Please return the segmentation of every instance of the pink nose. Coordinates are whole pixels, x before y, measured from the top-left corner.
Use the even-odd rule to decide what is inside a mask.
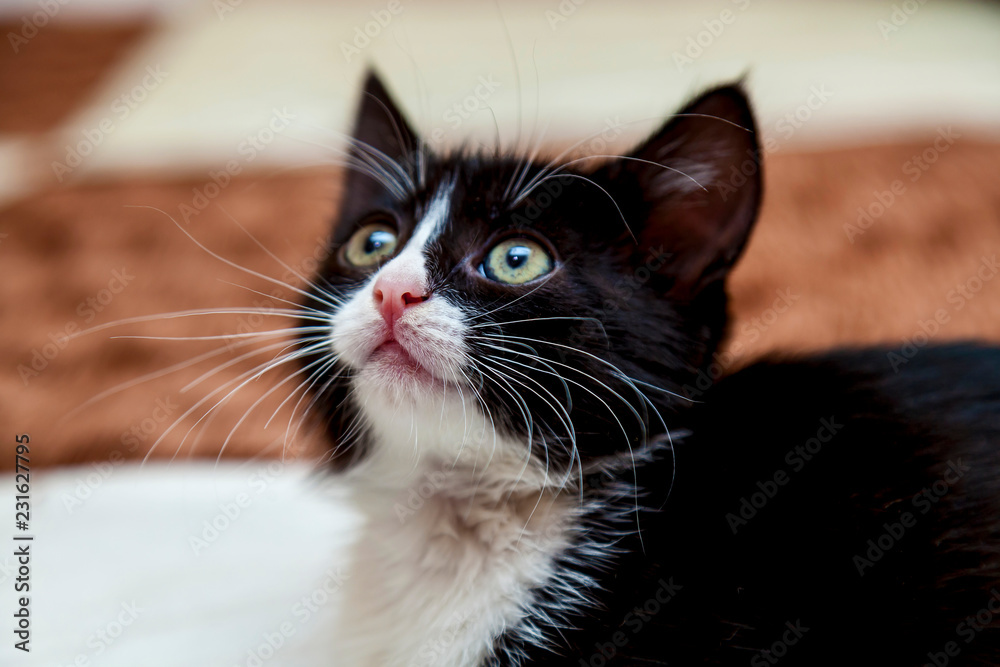
[[[386,322],[391,328],[406,309],[424,302],[430,298],[423,285],[414,280],[384,275],[377,278],[373,288],[373,296],[375,305]]]

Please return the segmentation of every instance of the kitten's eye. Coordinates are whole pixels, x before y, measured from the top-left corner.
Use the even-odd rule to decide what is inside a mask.
[[[357,267],[367,267],[375,265],[393,255],[397,244],[397,235],[395,230],[389,225],[382,223],[370,223],[357,230],[349,240],[345,247],[344,256],[349,263]]]
[[[481,267],[483,274],[489,279],[506,284],[522,284],[542,276],[552,271],[554,262],[549,252],[539,242],[523,237],[518,237],[505,240],[493,247],[487,254]]]

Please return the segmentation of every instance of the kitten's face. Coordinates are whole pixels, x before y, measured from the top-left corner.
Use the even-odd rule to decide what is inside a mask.
[[[445,158],[419,153],[417,139],[376,78],[366,84],[351,160],[357,167],[348,179],[330,256],[311,304],[330,314],[330,348],[308,361],[317,372],[318,402],[340,454],[396,460],[410,468],[418,457],[465,462],[481,471],[502,461],[520,463],[521,474],[560,483],[577,471],[641,448],[664,431],[684,402],[673,395],[706,364],[724,329],[723,278],[742,247],[757,209],[759,185],[752,120],[741,93],[731,87],[708,94],[631,156],[586,173],[513,159],[459,156]],[[730,167],[750,160],[755,174],[730,184]]]

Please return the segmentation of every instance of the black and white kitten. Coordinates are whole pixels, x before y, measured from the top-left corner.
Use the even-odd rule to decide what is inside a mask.
[[[1000,664],[1000,477],[1000,350],[966,345],[924,349],[894,374],[883,350],[844,351],[804,360],[762,362],[706,387],[703,382],[726,327],[725,279],[748,239],[761,197],[759,154],[752,113],[739,86],[718,87],[693,101],[630,155],[593,168],[480,154],[437,155],[427,151],[377,78],[369,75],[360,104],[339,220],[309,306],[329,314],[329,347],[309,358],[318,410],[365,521],[347,578],[344,612],[333,633],[331,663],[339,666],[454,665],[889,665]]]

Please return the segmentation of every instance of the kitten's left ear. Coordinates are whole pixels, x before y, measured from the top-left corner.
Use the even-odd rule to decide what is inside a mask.
[[[339,224],[351,226],[358,218],[400,196],[400,189],[405,187],[398,173],[412,174],[415,167],[413,161],[419,146],[417,136],[377,75],[370,70],[365,79],[358,105],[354,125],[353,140],[349,149],[351,169],[347,171],[345,185],[347,196],[341,197]]]
[[[626,159],[610,163],[607,175],[619,186],[624,185],[633,191],[636,184],[646,204],[644,220],[628,220],[643,249],[659,248],[670,257],[659,271],[671,280],[671,293],[687,297],[696,295],[704,286],[724,278],[744,247],[757,214],[761,193],[760,159],[753,116],[747,98],[739,85],[721,87],[705,93],[677,114]]]
[[[417,149],[418,143],[416,133],[411,129],[402,112],[392,98],[379,77],[373,70],[369,70],[363,85],[355,119],[353,138],[384,154],[394,160],[401,160]]]

